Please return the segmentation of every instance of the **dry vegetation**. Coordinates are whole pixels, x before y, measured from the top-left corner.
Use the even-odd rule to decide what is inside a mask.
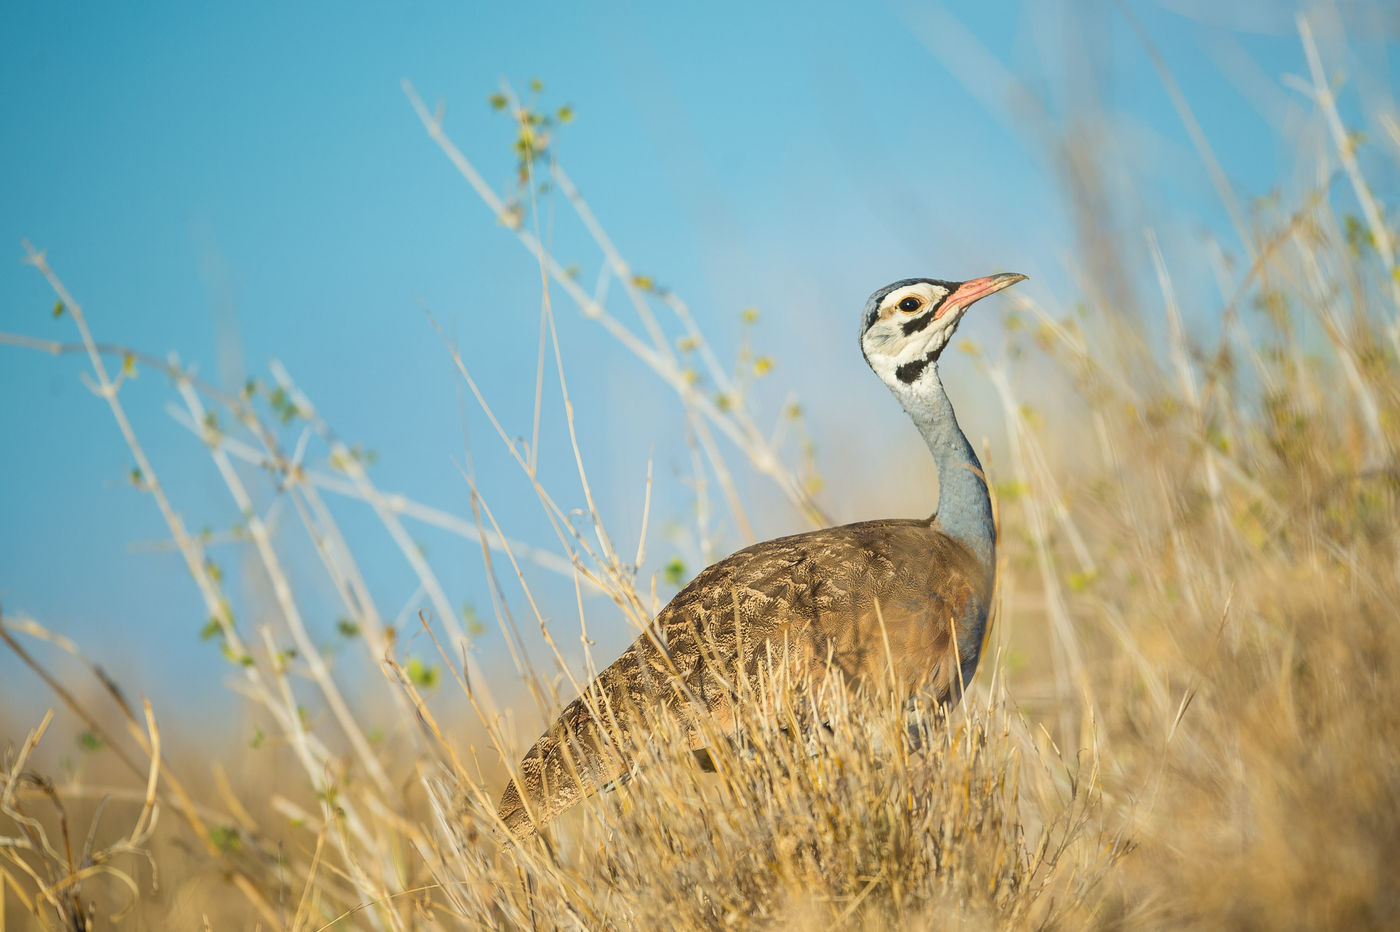
[[[760,689],[742,746],[719,748],[710,774],[658,731],[652,759],[624,786],[588,803],[539,840],[502,846],[493,806],[508,764],[533,734],[504,734],[480,671],[461,668],[462,624],[402,522],[428,519],[478,541],[496,579],[495,605],[516,604],[517,577],[563,571],[612,599],[588,619],[649,618],[650,586],[603,530],[579,459],[579,490],[536,490],[566,559],[510,542],[475,489],[469,521],[379,491],[361,453],[338,440],[284,371],[232,398],[169,363],[93,342],[83,311],[39,252],[29,254],[79,331],[79,344],[35,348],[84,353],[138,464],[131,479],[159,505],[204,600],[231,679],[268,739],[262,748],[232,737],[229,752],[284,760],[276,785],[229,786],[190,749],[160,747],[159,710],[138,707],[95,666],[93,685],[52,681],[34,639],[77,655],[78,649],[26,617],[4,616],[5,638],[107,755],[102,778],[55,779],[29,765],[49,720],[13,742],[0,775],[0,864],[3,917],[74,929],[122,916],[143,927],[383,928],[1000,927],[1392,927],[1400,922],[1400,508],[1400,359],[1396,234],[1364,182],[1305,26],[1319,138],[1329,141],[1316,189],[1254,211],[1217,308],[1218,342],[1188,340],[1166,265],[1149,239],[1160,287],[1141,309],[1090,292],[1076,313],[1014,298],[1001,351],[971,348],[1003,403],[1010,461],[995,464],[1002,532],[999,621],[973,691],[948,718],[921,719],[884,694],[832,697],[833,728],[799,740],[774,726],[805,708],[801,689]],[[551,154],[548,137],[562,117],[504,96],[499,106],[517,117],[521,188],[510,197],[491,190],[409,88],[426,128],[509,231],[537,256],[548,285],[541,320],[541,380],[568,395],[552,314],[566,300],[628,347],[676,396],[689,418],[697,463],[740,528],[746,521],[731,475],[744,468],[769,477],[799,510],[821,521],[798,457],[759,429],[731,372],[719,365],[682,301],[630,270]],[[203,537],[188,534],[124,415],[120,383],[135,366],[166,373],[245,519],[238,532],[271,581],[274,623],[254,631],[237,625]],[[385,675],[383,701],[396,703],[395,732],[376,741],[319,650],[245,476],[268,469],[337,583],[348,625]],[[433,666],[405,663],[392,620],[381,617],[323,495],[366,501],[416,570],[442,656]],[[629,314],[617,316],[538,246],[535,198],[544,179],[594,236]],[[1052,415],[1025,407],[1024,371],[1078,398]],[[435,688],[478,717],[476,728],[440,724],[422,694]],[[1072,475],[1052,472],[1055,436],[1088,437]],[[535,476],[534,448],[495,425],[524,472]],[[1400,127],[1381,117],[1391,136],[1370,143],[1400,162]],[[518,628],[535,623],[498,613],[502,635],[519,650]],[[557,706],[546,685],[531,681],[542,707]]]

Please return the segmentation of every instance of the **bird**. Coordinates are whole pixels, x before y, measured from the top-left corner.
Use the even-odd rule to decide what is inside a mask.
[[[650,721],[660,713],[676,714],[703,764],[708,736],[735,737],[742,695],[734,676],[758,677],[761,664],[781,664],[802,683],[817,683],[835,670],[855,684],[892,672],[909,695],[930,694],[943,706],[956,705],[977,667],[995,583],[996,528],[986,478],[941,381],[938,362],[971,304],[1026,278],[1022,274],[1004,273],[960,282],[923,278],[901,279],[874,292],[865,303],[860,318],[860,347],[865,361],[905,409],[932,454],[940,483],[936,510],[930,518],[868,520],[764,541],[737,551],[702,570],[657,615],[647,630],[571,702],[526,754],[500,798],[497,815],[511,836],[522,840],[584,798],[626,778]]]

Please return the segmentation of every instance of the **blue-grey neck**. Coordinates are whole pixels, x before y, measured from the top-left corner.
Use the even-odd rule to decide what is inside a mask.
[[[942,384],[935,362],[912,384],[897,383],[892,386],[894,393],[918,428],[933,455],[939,478],[939,496],[937,508],[937,524],[944,532],[967,546],[990,573],[995,566],[995,528],[988,489],[980,462],[959,425],[951,403]]]

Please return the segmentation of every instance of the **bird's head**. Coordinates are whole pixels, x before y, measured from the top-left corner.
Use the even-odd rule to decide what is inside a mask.
[[[863,309],[861,327],[861,349],[869,365],[891,387],[910,385],[931,368],[947,345],[966,310],[978,300],[1024,279],[1024,274],[1004,273],[959,283],[932,279],[907,279],[890,284],[871,295]]]

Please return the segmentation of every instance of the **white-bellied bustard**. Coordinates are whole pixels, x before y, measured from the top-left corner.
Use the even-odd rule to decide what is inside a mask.
[[[872,294],[862,312],[860,345],[866,361],[902,404],[931,450],[940,477],[937,510],[932,518],[872,520],[766,541],[738,551],[703,570],[658,614],[650,628],[571,702],[520,762],[520,779],[509,782],[498,811],[510,832],[522,837],[588,795],[620,778],[646,729],[648,713],[664,708],[687,722],[709,710],[709,734],[734,728],[735,673],[742,665],[747,676],[776,657],[802,682],[817,682],[834,669],[853,682],[880,676],[892,660],[896,680],[912,694],[923,690],[943,703],[955,703],[977,667],[994,584],[995,530],[987,485],[978,459],[960,427],[939,376],[937,361],[970,304],[1025,278],[1016,274],[1001,274],[960,283],[929,279],[900,280]],[[705,746],[704,728],[690,729],[692,748]]]

